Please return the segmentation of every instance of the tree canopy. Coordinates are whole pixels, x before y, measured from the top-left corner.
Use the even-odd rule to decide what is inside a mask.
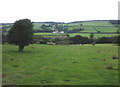
[[[31,21],[32,20],[27,19],[23,19],[21,20],[15,21],[15,22],[9,31],[8,34],[9,43],[14,44],[19,46],[19,51],[21,51],[22,52],[24,48],[24,46],[28,46],[28,45],[33,43],[33,34],[34,36],[33,31],[33,25]]]

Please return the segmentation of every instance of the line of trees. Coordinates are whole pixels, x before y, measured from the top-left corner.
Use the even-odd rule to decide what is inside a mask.
[[[120,20],[110,20],[110,23],[113,24],[120,24]]]
[[[77,35],[73,37],[69,37],[69,35],[66,37],[52,37],[46,38],[39,35],[35,35],[34,38],[34,43],[38,43],[45,44],[48,42],[52,42],[58,44],[83,44],[81,45],[86,44],[92,44],[92,43],[96,44],[101,43],[99,44],[106,43],[112,43],[120,45],[119,39],[120,41],[120,36],[108,37],[103,37],[95,39],[93,39],[92,33],[90,36],[92,36],[90,38],[86,37],[83,37],[79,35]]]
[[[82,44],[101,43],[114,43],[120,45],[119,39],[120,41],[120,36],[108,37],[104,37],[93,40],[95,39],[93,39],[94,35],[93,33],[90,34],[90,38],[86,37],[83,37],[79,35],[77,35],[73,37],[69,37],[69,35],[66,35],[66,37],[55,37],[47,38],[40,36],[34,36],[33,25],[31,21],[32,20],[27,19],[23,19],[21,20],[15,21],[15,22],[9,31],[7,35],[6,36],[3,32],[2,35],[2,42],[3,44],[7,42],[8,43],[17,45],[19,47],[19,51],[22,52],[23,52],[24,47],[29,45],[30,44],[36,43],[38,42],[44,44],[48,43],[46,42],[51,42],[57,44],[80,44],[84,45]],[[58,27],[57,24],[56,26]]]
[[[33,36],[33,40],[31,40],[31,44],[32,43],[47,44],[47,42],[50,42],[58,44],[92,44],[93,43],[97,44],[100,43],[98,44],[107,43],[112,43],[120,45],[120,41],[118,40],[120,40],[120,36],[108,37],[103,37],[95,39],[92,38],[94,38],[94,34],[90,34],[90,35],[89,39],[88,37],[84,37],[80,35],[77,35],[73,37],[69,37],[69,35],[58,37],[60,36],[50,37],[46,38],[40,35],[35,35]],[[2,43],[4,44],[5,43],[9,43],[10,36],[8,40],[8,36],[3,34],[2,35]],[[26,40],[28,38],[24,39]],[[26,43],[25,41],[23,42]]]

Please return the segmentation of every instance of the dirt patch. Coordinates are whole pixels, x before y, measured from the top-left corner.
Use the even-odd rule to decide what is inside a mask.
[[[106,61],[106,59],[102,59],[102,61]]]

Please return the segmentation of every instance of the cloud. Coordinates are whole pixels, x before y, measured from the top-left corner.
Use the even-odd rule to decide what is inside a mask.
[[[61,21],[68,22],[72,21],[89,20],[104,20],[117,19],[118,13],[118,0],[2,0],[1,2],[2,4],[0,6],[2,14],[0,14],[0,22],[13,22],[20,19],[27,18],[31,19],[33,21]]]

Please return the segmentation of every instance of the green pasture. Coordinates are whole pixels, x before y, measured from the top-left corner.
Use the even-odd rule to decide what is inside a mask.
[[[42,24],[49,25],[49,23],[38,23],[36,22],[32,24],[34,25],[33,28],[34,30],[38,29],[42,29],[40,27]]]
[[[12,45],[7,44],[2,46],[3,51],[2,54],[2,61],[3,73],[2,77],[3,85],[118,85],[118,59],[112,59],[112,57],[117,56],[118,56],[118,46],[117,46],[113,44],[97,44],[93,47],[91,44],[83,45],[44,45],[36,44],[25,47],[24,52],[22,53],[18,52],[18,47],[13,45]],[[110,66],[112,67],[112,69],[105,69]]]
[[[118,29],[118,27],[111,26],[109,27],[96,27],[97,30],[101,32],[116,32]]]
[[[104,37],[108,37],[117,36],[119,34],[94,34],[94,38]],[[69,33],[70,37],[75,37],[73,36],[80,35],[86,37],[90,37],[90,34],[86,33],[70,33],[70,35]]]
[[[114,26],[108,21],[96,21],[92,20],[94,21],[90,20],[92,21],[84,21],[80,23],[68,23],[69,26],[78,26],[79,24],[79,27],[81,23],[83,26]]]
[[[84,28],[84,31],[79,31],[82,32],[98,32],[92,27],[94,26],[98,31],[103,32],[117,32],[115,31],[119,28],[117,27],[116,27],[113,25],[108,21],[85,21],[87,22],[77,23],[70,23],[60,24],[58,25],[63,25],[64,26],[68,25],[67,29],[68,27],[68,30],[72,30],[78,28]],[[48,25],[53,23],[44,23],[34,22],[33,25],[34,25],[33,28],[34,30],[41,29],[40,26],[43,24]],[[6,26],[12,25],[10,24],[5,24],[7,25],[3,25],[3,27]],[[6,28],[6,30],[9,30],[11,28]],[[48,29],[53,29],[49,27]],[[79,25],[82,24],[82,26]]]
[[[82,24],[82,27],[80,28],[84,28],[84,31],[79,31],[82,32],[98,32],[92,27],[94,26],[98,31],[103,32],[117,32],[115,31],[119,28],[117,27],[116,27],[113,25],[108,21],[86,21],[88,22],[76,23],[71,23],[67,25],[72,26],[76,26],[80,27],[80,24]],[[70,30],[74,29],[72,27],[71,26]]]
[[[96,26],[108,26],[111,27],[109,26],[113,27],[113,25],[108,21],[88,21],[86,22],[82,22],[83,25]]]
[[[94,32],[98,32],[91,26],[82,26],[84,27],[81,27],[85,29],[82,31],[79,32],[92,32],[90,33]]]
[[[47,35],[50,36],[48,35],[52,36],[53,34],[53,36],[55,35],[58,36],[56,35],[61,35],[61,36],[66,34],[64,33],[34,33],[34,35],[39,35],[48,37],[47,36]],[[94,34],[94,38],[103,37],[108,37],[117,36],[119,34]],[[69,36],[72,37],[77,36],[75,35],[80,35],[86,37],[90,37],[90,34],[86,33],[69,33]]]
[[[66,35],[63,33],[34,33],[34,35],[44,35],[42,36],[47,35],[54,35],[52,36],[57,35]]]
[[[33,23],[34,26],[33,27],[34,30],[39,29],[41,28],[39,27],[43,24],[41,23]]]

